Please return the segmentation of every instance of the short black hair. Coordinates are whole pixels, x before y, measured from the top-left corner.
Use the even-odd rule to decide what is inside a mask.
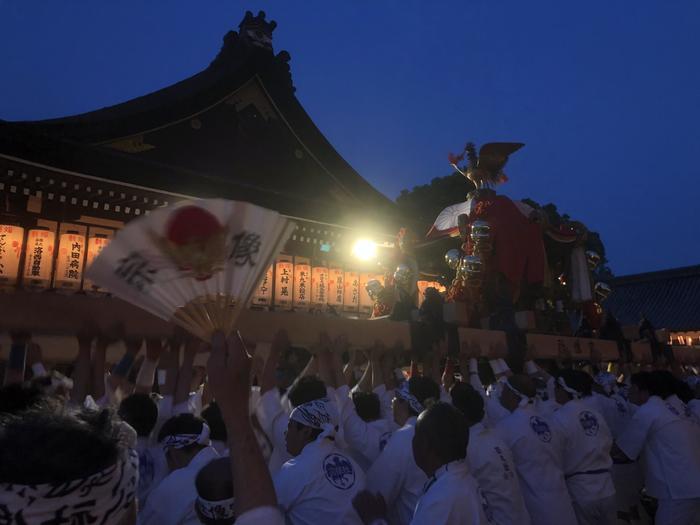
[[[288,394],[288,398],[292,405],[292,406],[296,407],[308,402],[326,397],[327,393],[325,384],[322,380],[315,376],[306,376],[299,379],[296,383],[290,390]]]
[[[654,395],[664,399],[676,393],[677,389],[675,376],[670,372],[666,370],[654,370],[650,372],[649,377],[650,395]]]
[[[639,390],[651,393],[651,383],[650,372],[645,371],[641,371],[631,375],[630,380],[631,384],[637,387]]]
[[[165,422],[161,428],[158,435],[158,443],[162,442],[166,437],[179,434],[193,434],[197,435],[201,433],[205,422],[202,418],[197,417],[190,413],[184,413],[172,417]],[[182,448],[181,450],[187,451],[202,446],[197,443]]]
[[[558,377],[561,377],[569,388],[573,389],[580,393],[582,396],[587,397],[592,394],[593,378],[588,374],[579,370],[565,369],[561,369],[558,374]]]
[[[527,397],[532,398],[536,396],[537,391],[535,383],[531,377],[523,374],[514,374],[506,379],[511,386],[518,391]]]
[[[422,376],[408,378],[408,391],[427,409],[426,405],[430,405],[435,402],[439,401],[440,397],[440,388],[434,380],[428,377]],[[415,413],[416,412],[411,409],[411,412]]]
[[[36,384],[24,382],[26,383],[18,383],[10,384],[0,388],[0,414],[18,414],[26,410],[37,407],[45,403],[47,399],[42,389]]]
[[[484,414],[484,402],[482,396],[469,384],[462,382],[456,382],[450,391],[450,394],[453,406],[460,410],[467,418],[470,423],[477,423],[483,420]]]
[[[202,412],[202,417],[207,423],[210,429],[210,438],[213,440],[225,442],[227,441],[227,431],[220,408],[216,402],[212,401]]]
[[[445,464],[453,461],[465,459],[469,440],[469,427],[463,414],[458,409],[447,403],[439,402],[425,410],[419,417],[416,426],[416,434],[420,434],[431,451],[441,459]]]
[[[118,415],[135,430],[139,437],[148,437],[153,430],[156,424],[158,416],[158,408],[156,402],[152,399],[150,395],[143,393],[134,393],[123,399],[120,404],[118,411]]]
[[[212,460],[200,469],[195,479],[195,487],[199,497],[208,501],[220,501],[234,497],[234,490],[230,459],[229,457],[222,457]],[[198,511],[197,513],[201,522],[210,525],[228,524],[233,522],[230,520],[212,519],[203,517]]]
[[[365,392],[357,391],[352,394],[352,399],[357,413],[360,418],[367,422],[375,421],[380,418],[381,414],[379,396],[373,392]]]
[[[43,407],[29,410],[17,415],[4,415],[0,421],[0,482],[22,484],[63,483],[92,475],[114,464],[120,452],[119,433],[119,423],[110,410],[95,411],[86,409],[74,410],[52,407]]]

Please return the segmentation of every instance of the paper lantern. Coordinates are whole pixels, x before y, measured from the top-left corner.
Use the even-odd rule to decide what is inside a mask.
[[[45,228],[35,228],[29,230],[26,245],[24,275],[23,283],[26,287],[39,289],[48,288],[50,284],[53,267],[53,261],[55,238],[55,232],[49,230]]]
[[[80,290],[83,271],[83,264],[85,256],[85,237],[76,230],[69,230],[59,236],[58,253],[56,263],[56,271],[54,275],[54,287],[59,289],[68,290]]]
[[[0,286],[11,286],[16,284],[18,279],[20,260],[23,246],[24,236],[24,229],[18,226],[12,225],[0,225]]]
[[[295,308],[308,308],[310,303],[311,291],[311,270],[310,259],[303,257],[294,257],[294,287],[293,304]]]
[[[87,246],[87,255],[85,271],[89,269],[95,259],[108,244],[111,240],[108,234],[97,233],[89,235]],[[85,278],[83,282],[83,290],[93,292],[99,292],[102,290],[89,279]]]
[[[273,272],[273,266],[270,266],[258,287],[253,297],[252,304],[259,306],[270,306],[272,303],[272,294]]]
[[[312,295],[311,300],[313,305],[326,305],[328,302],[328,291],[329,269],[325,267],[312,267]]]
[[[292,309],[292,304],[293,285],[294,269],[293,260],[292,256],[286,255],[280,255],[277,260],[275,266],[275,278],[274,303],[276,308],[283,309]]]
[[[328,292],[328,304],[334,307],[342,307],[344,296],[344,272],[343,268],[331,266],[329,269]]]
[[[345,311],[357,312],[359,310],[360,302],[360,284],[358,272],[352,271],[346,271],[344,275],[344,293],[343,302]]]

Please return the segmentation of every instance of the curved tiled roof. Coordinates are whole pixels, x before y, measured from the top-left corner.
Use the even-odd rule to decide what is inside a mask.
[[[642,313],[649,319],[655,328],[677,331],[700,330],[700,265],[673,269],[626,276],[615,278],[610,281],[613,291],[603,305],[616,316],[622,325],[638,324]]]

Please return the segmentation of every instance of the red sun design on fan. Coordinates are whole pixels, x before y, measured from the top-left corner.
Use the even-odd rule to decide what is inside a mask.
[[[210,212],[200,207],[188,205],[173,211],[165,227],[165,237],[159,244],[163,253],[173,261],[181,271],[197,280],[207,280],[215,273],[223,269],[225,263],[227,228],[218,221],[217,217]]]
[[[171,217],[167,225],[166,236],[168,240],[178,245],[185,245],[196,242],[200,242],[220,232],[223,228],[215,216],[206,210],[196,206],[186,206],[175,211]]]

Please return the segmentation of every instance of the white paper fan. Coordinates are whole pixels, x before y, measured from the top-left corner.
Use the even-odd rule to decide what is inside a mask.
[[[119,297],[163,319],[176,323],[204,340],[208,340],[214,331],[220,330],[227,334],[231,331],[242,308],[247,306],[255,289],[291,234],[295,225],[277,212],[244,202],[216,199],[182,201],[175,205],[153,211],[148,215],[130,222],[98,256],[87,271],[87,278]]]

